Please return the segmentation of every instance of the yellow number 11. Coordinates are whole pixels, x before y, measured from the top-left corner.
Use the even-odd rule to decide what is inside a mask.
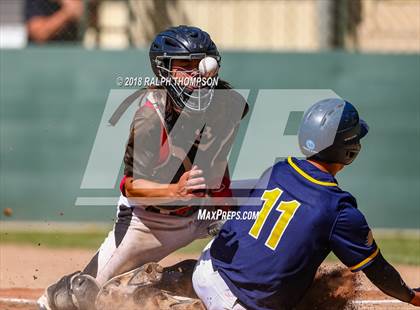
[[[281,215],[280,215],[271,231],[269,236],[265,243],[266,246],[273,250],[277,247],[282,236],[289,223],[293,217],[300,204],[298,201],[295,200],[291,201],[281,201],[276,209],[276,210],[281,212]],[[272,190],[266,190],[262,195],[261,199],[265,201],[260,212],[258,217],[248,233],[257,240],[258,238],[267,218],[270,213],[272,209],[276,204],[283,192],[280,188],[276,188]]]

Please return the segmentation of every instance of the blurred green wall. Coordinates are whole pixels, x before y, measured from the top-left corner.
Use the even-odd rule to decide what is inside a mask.
[[[1,50],[0,61],[1,78],[0,85],[1,108],[0,112],[1,161],[0,200],[2,208],[11,207],[14,211],[13,216],[1,220],[30,220],[49,221],[56,220],[111,221],[115,213],[115,208],[107,206],[75,207],[75,199],[79,196],[118,196],[118,190],[83,190],[79,189],[109,91],[116,87],[115,80],[117,76],[150,76],[147,51],[142,50],[114,51],[88,51],[79,49],[50,47],[19,50]],[[304,54],[276,53],[223,52],[221,75],[237,88],[251,89],[251,104],[259,89],[332,89],[339,95],[355,103],[359,108],[361,114],[369,123],[371,130],[364,143],[363,151],[355,164],[338,176],[341,187],[351,192],[358,198],[359,206],[373,227],[420,228],[420,55],[376,55],[337,53]],[[239,144],[246,128],[242,128],[238,140]]]

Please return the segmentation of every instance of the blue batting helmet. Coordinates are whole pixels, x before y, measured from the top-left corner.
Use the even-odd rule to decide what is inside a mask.
[[[307,158],[314,158],[324,162],[333,163],[350,164],[357,156],[361,148],[360,141],[368,132],[369,128],[366,122],[360,119],[356,108],[350,103],[342,99],[334,98],[319,101],[310,107],[305,113],[301,122],[298,135],[299,145],[302,152]]]

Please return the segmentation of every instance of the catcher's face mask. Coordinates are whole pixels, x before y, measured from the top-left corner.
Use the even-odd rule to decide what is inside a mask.
[[[214,90],[217,84],[218,79],[217,75],[210,78],[206,78],[201,75],[198,68],[200,60],[206,57],[206,53],[202,53],[198,54],[193,54],[182,56],[158,56],[159,65],[156,66],[159,69],[160,77],[165,79],[164,85],[167,89],[174,102],[181,108],[187,107],[190,111],[200,112],[206,110],[211,103],[214,94]],[[215,57],[218,62],[220,61],[220,57]]]

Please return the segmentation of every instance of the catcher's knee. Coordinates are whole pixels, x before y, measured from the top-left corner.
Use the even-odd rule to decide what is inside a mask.
[[[76,272],[69,275],[64,276],[56,283],[47,288],[46,292],[47,302],[48,305],[45,305],[45,309],[58,310],[86,310],[95,308],[95,300],[99,290],[99,286],[94,278],[80,272]]]

